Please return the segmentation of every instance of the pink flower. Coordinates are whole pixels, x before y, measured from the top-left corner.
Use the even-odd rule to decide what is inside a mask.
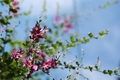
[[[12,12],[13,17],[17,17],[19,15],[16,13]]]
[[[67,33],[69,29],[67,28],[65,29],[63,29],[63,33]]]
[[[31,38],[29,39],[32,39],[37,42],[38,42],[39,38],[44,38],[44,36],[43,35],[48,31],[44,29],[41,29],[38,22],[37,22],[35,26],[35,28],[34,26],[31,32],[30,30],[31,33],[29,37]]]
[[[37,71],[38,70],[38,66],[36,65],[32,65],[31,70],[32,71]]]
[[[13,0],[12,5],[15,9],[19,9],[18,4],[19,3],[15,0]]]
[[[47,71],[51,68],[56,68],[57,63],[55,59],[52,58],[52,59],[45,61],[47,62],[42,63],[42,65],[41,65],[43,70],[46,71]]]
[[[26,58],[25,59],[24,63],[23,61],[23,66],[26,67],[31,67],[32,64],[31,61]]]
[[[21,50],[13,50],[12,52],[11,59],[13,59],[17,61],[18,59],[23,57],[22,53],[21,55]]]
[[[56,24],[57,23],[59,19],[59,15],[57,14],[56,13],[54,20],[54,22],[52,23]]]
[[[4,31],[2,30],[4,29],[0,28],[0,32]]]
[[[19,8],[18,3],[16,0],[13,0],[12,4],[10,5],[16,10],[20,9]],[[14,12],[12,12],[11,10],[11,12],[14,18],[15,17],[19,14],[18,13]]]
[[[68,16],[67,15],[66,20],[70,21],[68,20],[72,20],[72,16]]]
[[[45,59],[45,56],[43,52],[37,52],[37,54],[41,60]]]

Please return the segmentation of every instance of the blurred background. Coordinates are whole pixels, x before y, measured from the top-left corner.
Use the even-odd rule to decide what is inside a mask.
[[[73,22],[73,29],[69,31],[69,33],[78,32],[79,32],[81,38],[82,37],[87,37],[88,33],[88,32],[92,32],[93,34],[97,35],[100,31],[108,29],[109,31],[108,35],[107,36],[106,34],[104,38],[99,38],[98,40],[92,39],[91,39],[89,43],[83,44],[82,44],[76,48],[73,49],[73,48],[69,51],[70,53],[67,58],[67,60],[70,60],[75,58],[75,55],[79,57],[78,58],[79,60],[82,53],[81,49],[84,49],[85,54],[82,62],[84,66],[94,65],[96,61],[98,56],[99,56],[100,60],[102,64],[101,66],[101,70],[105,69],[109,69],[113,70],[117,68],[119,66],[120,62],[120,0],[19,0],[20,4],[19,3],[20,8],[20,12],[24,12],[28,11],[28,15],[30,11],[31,14],[25,17],[23,16],[22,16],[17,19],[19,20],[21,24],[16,28],[18,32],[17,31],[18,38],[16,39],[20,40],[24,40],[25,39],[27,35],[24,31],[26,30],[26,27],[32,28],[37,20],[38,20],[40,16],[42,20],[48,27],[52,27],[54,19],[54,18],[57,13],[62,16],[62,15],[66,14],[67,15],[73,15],[75,18]],[[90,79],[88,80],[117,80],[118,76],[114,76],[104,75],[103,73],[97,72],[96,71],[90,72],[89,70],[85,70],[81,69],[80,72],[86,77]],[[63,78],[64,79],[68,74],[72,74],[73,78],[74,77],[77,75],[74,75],[74,71],[70,73],[68,70],[64,70],[58,69],[60,70],[52,70],[51,80],[53,78],[55,78],[55,80],[59,80],[59,78]],[[84,78],[80,76],[77,76],[77,79],[78,80],[84,80]],[[44,76],[49,77],[46,75],[42,76],[43,80],[44,80]],[[61,38],[67,38],[65,36]]]

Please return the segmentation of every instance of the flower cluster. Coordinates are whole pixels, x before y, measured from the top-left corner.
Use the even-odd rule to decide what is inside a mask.
[[[51,68],[56,68],[57,63],[55,59],[52,58],[52,59],[46,61],[42,63],[42,70],[45,72],[49,70]]]
[[[15,59],[13,60],[18,61],[18,59],[22,58],[23,55],[20,53],[23,51],[19,50],[13,50],[12,52],[11,59]]]
[[[39,23],[37,22],[35,26],[35,27],[32,28],[32,31],[30,31],[31,33],[29,37],[31,38],[29,39],[32,39],[37,42],[39,41],[39,38],[44,38],[44,36],[43,35],[48,31],[44,29],[46,28],[42,29],[41,30]]]
[[[56,68],[57,64],[58,63],[56,59],[52,58],[48,59],[43,51],[39,51],[37,47],[33,46],[32,45],[34,45],[38,42],[39,38],[44,38],[44,36],[43,36],[46,32],[45,28],[43,29],[41,29],[39,23],[37,22],[35,26],[32,30],[31,32],[30,30],[31,33],[29,37],[35,41],[35,43],[32,43],[32,40],[31,43],[30,42],[31,46],[28,48],[26,49],[28,50],[22,49],[24,50],[20,49],[22,50],[13,50],[11,55],[11,59],[16,61],[17,63],[18,61],[18,60],[22,62],[23,67],[28,70],[28,72],[26,76],[27,80],[28,79],[30,78],[32,73],[36,71],[41,70],[45,73],[49,73],[49,71],[52,67],[52,69]]]
[[[60,16],[59,18],[59,14],[56,14],[53,22],[55,26],[56,25],[58,24],[64,26],[65,28],[63,30],[64,33],[68,32],[69,30],[73,28],[73,25],[71,24],[72,18],[72,16],[68,16],[61,20],[59,20]]]
[[[61,20],[61,24],[67,28],[64,28],[63,32],[66,32],[64,33],[68,32],[68,30],[73,28],[73,25],[68,21],[72,20],[72,17],[71,16],[67,16],[64,20]]]
[[[27,79],[31,77],[30,75],[34,72],[38,70],[38,65],[35,64],[33,59],[31,60],[27,58],[25,58],[23,62],[23,67],[28,68],[28,72],[29,71],[27,75],[26,76]]]
[[[25,57],[23,53],[22,55],[23,51],[24,50],[13,50],[12,52],[11,59],[16,61],[21,60],[23,64],[23,68],[24,67],[28,69],[28,75],[27,73],[26,78],[30,78],[31,76],[30,75],[34,72],[40,69],[44,72],[47,73],[49,72],[49,69],[54,68],[56,68],[57,64],[57,60],[53,58],[51,59],[46,59],[46,57],[44,53],[39,51],[36,49],[37,50],[33,49],[32,51],[33,53],[31,54],[35,53],[35,55],[33,56]],[[31,57],[33,58],[28,58]]]
[[[13,9],[11,12],[14,18],[15,17],[18,15],[17,12],[18,8],[19,10],[18,2],[15,0],[13,0],[13,1],[10,7]]]

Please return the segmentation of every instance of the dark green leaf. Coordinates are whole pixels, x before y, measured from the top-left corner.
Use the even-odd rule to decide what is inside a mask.
[[[90,31],[90,33],[88,33],[88,35],[91,39],[93,36],[93,35]]]
[[[10,11],[14,13],[17,13],[17,9],[16,9],[12,6],[10,6]]]
[[[11,33],[13,32],[13,30],[7,29],[6,28],[6,32]]]
[[[94,67],[89,66],[89,69],[92,73],[93,68]]]
[[[113,72],[112,70],[108,70],[108,74],[111,76]]]
[[[107,74],[109,73],[105,70],[103,70],[104,75],[105,74]]]

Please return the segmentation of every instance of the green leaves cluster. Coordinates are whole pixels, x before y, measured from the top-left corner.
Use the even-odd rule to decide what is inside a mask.
[[[25,72],[26,74],[27,70],[24,69],[23,66],[24,65],[18,65],[20,66],[16,65],[16,62],[10,59],[10,53],[6,52],[4,52],[2,56],[0,58],[1,58],[0,61],[0,79],[9,79],[7,80],[19,79],[21,75],[24,79],[25,76],[23,76]]]

